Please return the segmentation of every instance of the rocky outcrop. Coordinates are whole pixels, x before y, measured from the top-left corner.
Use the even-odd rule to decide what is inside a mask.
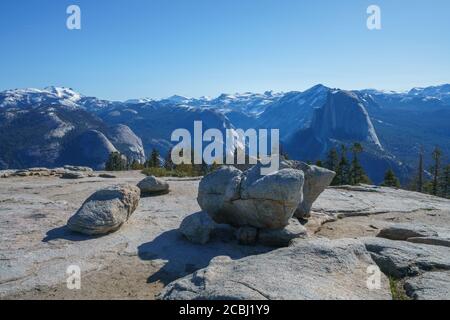
[[[276,230],[270,229],[263,229],[259,230],[258,239],[258,243],[262,245],[274,247],[287,247],[293,239],[304,238],[308,237],[306,228],[296,219],[295,219],[290,219],[289,224],[285,228]]]
[[[62,158],[69,163],[91,167],[97,170],[101,170],[105,168],[105,164],[108,159],[110,154],[118,151],[103,133],[97,130],[88,130],[70,142],[66,147]]]
[[[82,167],[66,166],[63,168],[56,168],[52,169],[46,168],[32,168],[16,170],[8,170],[0,171],[0,178],[25,177],[32,177],[30,176],[39,177],[60,177],[70,179],[75,179],[94,176],[94,173],[92,169],[88,167]]]
[[[302,199],[302,191],[304,180],[303,172],[292,169],[283,169],[267,176],[261,176],[261,165],[257,165],[244,173],[233,167],[223,167],[203,178],[200,184],[197,200],[201,208],[205,211],[218,223],[225,223],[237,227],[251,226],[257,228],[279,229],[286,226]]]
[[[423,272],[433,270],[450,270],[450,248],[441,246],[420,245],[403,241],[396,241],[380,238],[364,238],[363,241],[367,249],[371,254],[373,259],[384,273],[390,276],[398,278],[403,278],[409,276],[416,276]]]
[[[209,266],[194,273],[171,283],[162,291],[160,298],[167,300],[194,300],[198,299],[225,300],[283,300],[358,299],[368,300],[373,299],[391,299],[388,287],[388,279],[382,275],[381,288],[374,290],[370,290],[367,285],[367,268],[374,264],[369,254],[362,243],[356,240],[345,239],[332,241],[322,239],[309,241],[301,240],[296,242],[293,246],[233,261],[228,257],[218,257],[212,260]]]
[[[366,109],[364,98],[353,92],[338,90],[333,90],[329,92],[326,103],[320,108],[316,108],[309,127],[301,128],[287,138],[284,144],[286,152],[294,159],[326,159],[329,152],[332,148],[338,148],[342,145],[349,147],[355,142],[360,142],[364,149],[364,153],[360,155],[359,159],[372,181],[377,184],[383,181],[385,171],[390,168],[394,170],[397,176],[405,178],[408,173],[407,168],[398,161],[388,152],[382,146]]]
[[[157,178],[153,176],[149,176],[144,179],[138,183],[138,187],[141,191],[141,195],[153,195],[164,194],[169,192],[169,184],[165,181],[159,178]]]
[[[79,166],[65,165],[64,168],[66,170],[80,172],[85,172],[89,173],[93,172],[93,169],[89,167],[81,166]]]
[[[438,233],[428,227],[420,225],[414,224],[393,224],[381,230],[377,236],[381,238],[384,238],[392,240],[401,240],[406,241],[410,238],[433,237],[438,235]]]
[[[119,185],[107,188],[96,192],[86,200],[79,210],[68,220],[67,227],[73,231],[89,235],[100,235],[109,233],[117,230],[128,220],[137,207],[140,199],[140,192],[138,188],[127,183],[126,185]]]
[[[376,146],[382,151],[382,148],[366,109],[356,94],[352,92],[340,90],[336,90],[329,93],[327,101],[323,107],[315,111],[313,118],[311,127],[315,129],[319,139],[324,140],[332,138],[340,140],[345,140],[364,141],[372,144]]]
[[[128,161],[132,162],[135,161],[142,164],[145,162],[146,158],[144,148],[141,140],[129,127],[125,125],[120,124],[109,128],[107,136],[111,142],[120,153],[127,157]]]
[[[290,168],[303,171],[305,178],[303,189],[303,199],[299,204],[294,214],[295,217],[300,218],[307,218],[310,216],[311,210],[313,204],[324,190],[330,185],[336,173],[327,169],[312,165],[309,165],[303,162],[297,161],[291,161],[283,161],[280,165],[281,168]]]
[[[429,272],[420,276],[413,278],[407,280],[404,285],[406,293],[408,296],[416,300],[450,300],[450,272]]]

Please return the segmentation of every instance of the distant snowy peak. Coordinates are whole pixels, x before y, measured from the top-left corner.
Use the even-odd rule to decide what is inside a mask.
[[[408,93],[408,95],[413,96],[427,98],[432,98],[439,99],[447,103],[450,103],[450,84],[443,84],[445,85],[436,86],[432,86],[424,88],[415,88],[411,89]]]
[[[38,107],[46,105],[58,105],[70,108],[78,108],[78,103],[83,96],[71,89],[60,87],[48,87],[42,90],[33,88],[21,89],[7,90],[0,93],[0,108],[7,108]]]
[[[139,99],[130,99],[125,101],[124,103],[127,104],[131,105],[140,104],[150,103],[150,102],[154,101],[153,99],[149,98],[143,98]]]
[[[44,89],[44,92],[48,92],[50,94],[54,95],[59,98],[61,99],[65,99],[70,100],[76,102],[80,100],[80,99],[84,96],[70,88],[60,87],[51,86]]]

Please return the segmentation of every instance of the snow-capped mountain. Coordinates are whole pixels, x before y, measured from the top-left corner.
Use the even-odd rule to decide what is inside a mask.
[[[61,146],[79,148],[75,142],[97,140],[96,146],[105,146],[103,156],[110,150],[108,142],[102,143],[102,135],[118,150],[140,160],[155,147],[164,155],[173,145],[170,139],[171,132],[178,128],[192,129],[194,120],[201,120],[206,128],[218,128],[222,130],[229,128],[270,128],[280,129],[281,143],[294,145],[293,155],[302,156],[295,148],[313,148],[307,141],[295,140],[301,131],[315,127],[315,137],[319,132],[321,141],[341,141],[334,129],[339,128],[349,131],[363,129],[363,135],[353,135],[347,140],[361,140],[368,136],[373,143],[364,142],[379,154],[383,152],[397,163],[414,166],[420,147],[430,148],[439,145],[445,154],[450,154],[450,128],[448,124],[450,120],[450,84],[413,89],[404,92],[384,91],[371,89],[348,92],[360,110],[359,115],[344,112],[351,103],[339,103],[342,107],[334,117],[325,116],[330,112],[329,95],[338,90],[319,84],[307,90],[282,93],[265,92],[259,93],[222,94],[214,98],[207,97],[191,98],[178,95],[159,100],[149,98],[128,100],[123,102],[105,100],[86,96],[68,88],[50,87],[43,89],[17,89],[0,92],[0,167],[20,167],[57,164],[61,158]],[[129,128],[119,132],[124,141],[116,141],[111,135],[111,126],[122,126]],[[75,154],[68,152],[65,161]],[[313,156],[323,157],[323,152]],[[93,130],[99,133],[86,133]],[[324,150],[326,145],[321,142]],[[77,160],[84,163],[89,161]]]

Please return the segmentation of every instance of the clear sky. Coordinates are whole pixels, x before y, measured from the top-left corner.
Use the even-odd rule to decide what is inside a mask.
[[[196,97],[203,95],[216,96],[220,93],[302,90],[319,83],[346,89],[374,88],[399,90],[450,82],[450,1],[445,0],[172,0],[0,0],[0,90],[26,87],[67,86],[87,95],[119,100],[144,97],[158,98],[176,94]],[[366,8],[372,4],[380,5],[382,15],[382,31],[369,31],[366,26]],[[82,30],[71,31],[66,28],[66,7],[71,4],[79,5],[82,13]]]

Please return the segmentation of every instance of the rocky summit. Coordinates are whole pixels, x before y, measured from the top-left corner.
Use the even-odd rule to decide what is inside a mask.
[[[107,173],[72,167],[53,171],[37,168],[10,173],[7,178],[0,178],[0,299],[328,299],[449,299],[449,278],[450,200],[398,189],[365,185],[332,187],[325,188],[311,205],[308,218],[297,219],[293,214],[307,197],[308,170],[289,169],[265,179],[254,171],[244,172],[231,168],[224,168],[205,178],[160,178],[170,186],[171,192],[140,198],[138,184],[146,177],[137,171]],[[267,220],[264,215],[244,216],[251,212],[242,210],[243,222],[227,217],[228,211],[220,211],[243,198],[250,202],[283,200],[289,209],[277,228],[262,228],[248,223]],[[82,290],[69,290],[66,285],[68,268],[73,265],[80,267]],[[61,179],[62,172],[69,170],[86,174],[82,179]],[[271,187],[278,181],[287,181],[290,189]],[[228,224],[216,217],[230,219]],[[218,211],[206,212],[201,209]]]

